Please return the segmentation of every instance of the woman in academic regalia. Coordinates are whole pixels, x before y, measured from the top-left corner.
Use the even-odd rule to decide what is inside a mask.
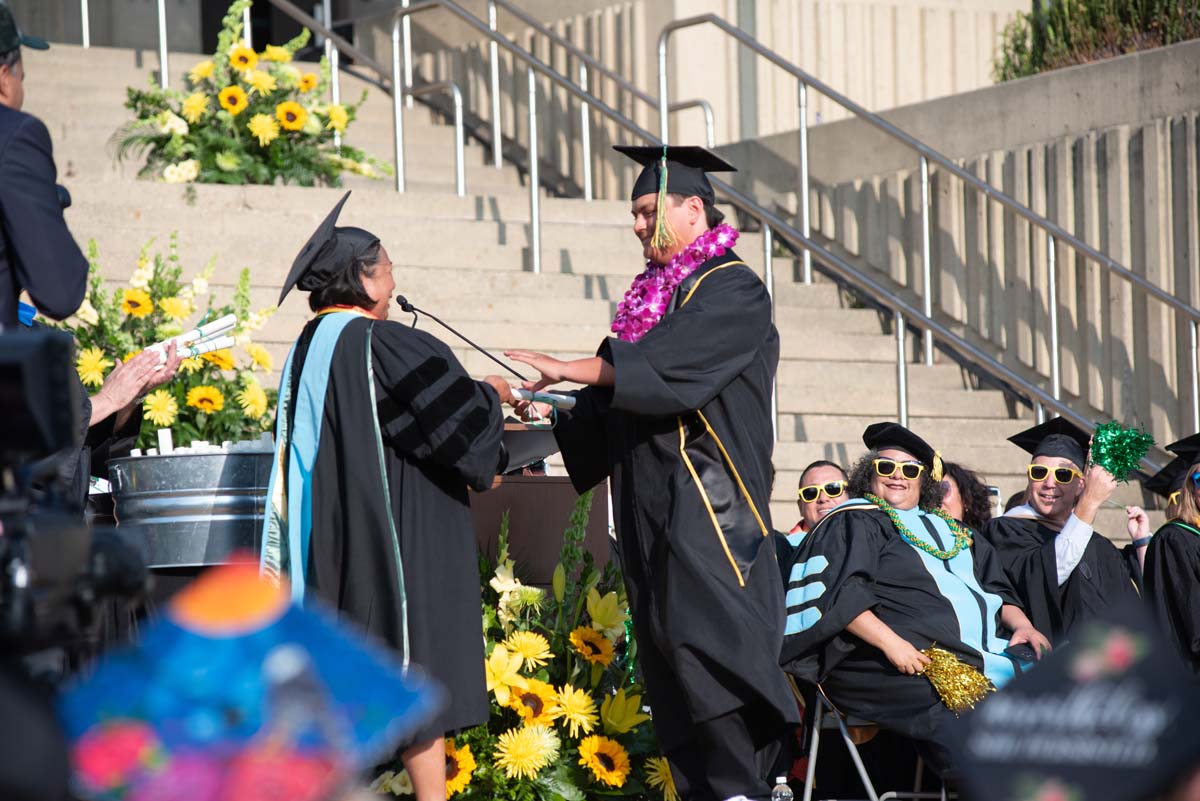
[[[386,318],[395,286],[389,256],[377,237],[359,228],[334,227],[347,193],[300,252],[284,285],[280,302],[294,286],[309,293],[309,305],[317,315],[304,327],[282,371],[277,414],[277,448],[263,539],[262,568],[265,576],[289,579],[295,603],[315,595],[395,650],[405,666],[418,666],[448,689],[448,706],[401,752],[420,801],[445,797],[443,735],[487,721],[488,714],[480,620],[480,590],[475,541],[468,505],[468,489],[487,490],[508,460],[502,444],[502,403],[513,400],[507,384],[500,378],[472,381],[448,347],[430,335]]]
[[[1161,630],[1176,647],[1186,666],[1194,673],[1200,674],[1200,485],[1196,482],[1200,473],[1200,433],[1166,446],[1169,450],[1181,457],[1166,468],[1172,474],[1166,477],[1169,489],[1168,520],[1152,537],[1145,555],[1144,576],[1145,594]]]

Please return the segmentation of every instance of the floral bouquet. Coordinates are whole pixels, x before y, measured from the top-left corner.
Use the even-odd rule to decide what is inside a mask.
[[[59,326],[76,337],[78,376],[89,389],[99,388],[118,359],[125,360],[153,344],[182,333],[201,321],[235,313],[239,322],[233,333],[237,349],[223,349],[183,360],[176,378],[147,395],[143,402],[143,420],[138,446],[155,447],[158,428],[171,428],[177,446],[201,440],[217,443],[256,438],[271,425],[276,389],[265,389],[256,374],[273,370],[272,357],[265,347],[252,341],[250,334],[260,328],[275,309],[271,307],[250,313],[250,270],[243,269],[231,303],[218,306],[208,287],[215,265],[214,259],[189,282],[182,281],[176,238],[172,233],[167,254],[151,253],[153,240],[144,247],[126,287],[106,291],[100,275],[95,241],[89,242],[90,280],[89,293],[73,317]]]
[[[167,183],[286,184],[339,186],[343,171],[377,178],[391,172],[389,167],[334,139],[345,132],[366,97],[365,91],[357,104],[325,103],[321,100],[329,82],[328,64],[322,59],[319,74],[300,70],[292,62],[295,53],[309,41],[308,29],[282,46],[267,45],[260,54],[241,43],[242,15],[252,0],[236,0],[229,7],[213,58],[196,64],[188,74],[189,92],[158,88],[128,89],[126,105],[136,117],[114,135],[118,159],[146,154],[146,163],[138,175],[158,177]]]
[[[486,681],[492,707],[489,722],[446,741],[446,795],[462,799],[528,801],[582,801],[588,798],[678,798],[666,760],[658,754],[657,740],[644,712],[621,576],[612,562],[600,572],[582,546],[592,498],[591,492],[582,495],[571,517],[550,592],[521,583],[507,548],[507,518],[502,524],[496,565],[481,555],[481,574],[489,578],[483,589],[483,625],[486,644]],[[376,777],[372,787],[379,794],[411,795],[414,787],[399,762]]]

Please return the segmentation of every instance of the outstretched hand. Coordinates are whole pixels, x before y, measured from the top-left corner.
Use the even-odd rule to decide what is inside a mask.
[[[505,356],[519,362],[527,364],[537,370],[541,375],[540,380],[523,382],[522,388],[533,391],[538,391],[546,387],[563,381],[566,362],[541,353],[523,350],[505,351]]]

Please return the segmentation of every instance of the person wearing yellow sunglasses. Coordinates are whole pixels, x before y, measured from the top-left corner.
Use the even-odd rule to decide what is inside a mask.
[[[833,509],[847,499],[847,477],[843,469],[835,463],[827,460],[817,460],[808,465],[801,473],[797,491],[797,502],[801,518],[788,534],[787,539],[792,546],[798,546],[805,535],[810,531]]]
[[[1166,468],[1178,470],[1178,463],[1182,463],[1183,469],[1168,487],[1174,499],[1174,512],[1152,538],[1145,556],[1145,593],[1155,619],[1166,636],[1175,646],[1185,664],[1193,673],[1200,674],[1200,548],[1200,433],[1167,445],[1167,449],[1179,457]]]
[[[1149,541],[1149,520],[1141,507],[1126,507],[1127,530],[1135,546],[1124,552],[1093,528],[1098,511],[1113,495],[1118,481],[1102,467],[1088,464],[1090,435],[1066,419],[1055,418],[1010,437],[1009,441],[1028,452],[1032,458],[1026,469],[1027,476],[1026,501],[985,525],[981,534],[993,545],[1033,624],[1056,644],[1067,640],[1074,625],[1106,609],[1119,610],[1139,603],[1138,586],[1141,580],[1140,557]]]

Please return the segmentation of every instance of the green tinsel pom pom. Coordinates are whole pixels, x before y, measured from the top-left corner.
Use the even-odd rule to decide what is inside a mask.
[[[1139,466],[1140,462],[1154,443],[1153,438],[1142,429],[1127,428],[1114,421],[1098,426],[1093,435],[1090,452],[1092,462],[1101,466],[1118,480],[1125,481],[1128,474]]]

